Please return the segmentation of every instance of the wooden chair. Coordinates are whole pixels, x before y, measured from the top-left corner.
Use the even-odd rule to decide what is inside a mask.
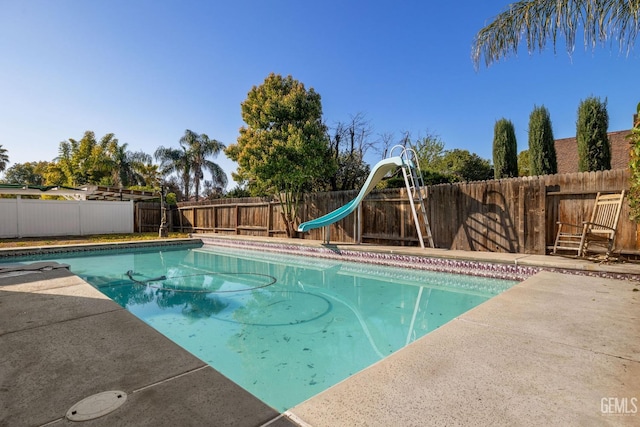
[[[606,194],[598,193],[594,205],[590,221],[584,221],[581,225],[558,222],[559,227],[553,250],[554,255],[559,250],[577,251],[577,257],[585,256],[590,243],[602,245],[606,248],[606,260],[610,255],[611,251],[613,250],[617,227],[622,207],[622,203],[625,195],[624,189],[621,193],[611,194]]]

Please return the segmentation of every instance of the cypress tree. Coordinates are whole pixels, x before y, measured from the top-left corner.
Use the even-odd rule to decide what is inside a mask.
[[[529,135],[528,135],[530,163],[530,172],[532,176],[551,174],[557,174],[557,161],[552,128],[549,112],[544,106],[539,107],[535,106],[530,116],[529,123]]]
[[[497,121],[494,128],[493,153],[494,171],[494,175],[496,179],[518,176],[517,155],[517,144],[514,126],[510,120],[504,118]]]
[[[594,97],[590,97],[585,100],[581,101],[578,111],[578,117],[576,125],[576,137],[578,149],[579,168],[580,172],[587,171],[607,170],[611,168],[611,152],[607,132],[609,119],[606,106],[607,101],[602,102],[599,98]]]

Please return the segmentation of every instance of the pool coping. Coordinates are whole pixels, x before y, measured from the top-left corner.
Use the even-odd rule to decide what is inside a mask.
[[[637,301],[630,305],[621,295],[637,284],[635,264],[621,272],[618,265],[587,265],[582,272],[577,268],[584,261],[554,257],[539,258],[518,254],[483,254],[436,251],[440,258],[530,266],[543,269],[516,286],[419,340],[388,358],[280,415],[271,413],[269,421],[246,421],[239,425],[301,426],[380,425],[392,415],[395,425],[454,424],[503,425],[516,423],[522,425],[558,424],[573,420],[557,406],[558,395],[564,401],[577,395],[583,397],[583,408],[569,407],[576,424],[604,420],[599,401],[584,400],[586,389],[602,393],[602,397],[622,398],[640,397],[640,387],[634,378],[640,378],[640,326]],[[578,383],[574,380],[585,373],[581,371],[563,384],[563,378],[547,379],[559,387],[550,395],[536,395],[529,401],[518,401],[511,406],[497,400],[490,395],[503,388],[512,389],[523,384],[513,379],[532,371],[542,379],[558,360],[570,360],[577,356],[587,372],[605,369],[599,376],[598,388],[587,378]],[[203,394],[210,393],[212,385],[198,381],[198,375],[190,371],[162,382],[164,391],[158,399],[142,394],[125,410],[131,412],[144,407],[149,414],[166,414],[174,399],[184,399],[195,420],[234,410],[224,405],[194,406],[183,387],[194,387]],[[454,386],[443,391],[425,389],[423,373],[439,376],[433,365],[446,366],[448,360],[455,360],[463,365],[469,355],[485,358],[487,378],[481,371],[473,386],[480,389],[483,383],[496,385],[479,391],[487,406],[477,409],[487,418],[477,419],[468,411],[453,411],[442,402],[466,403],[468,381],[455,370],[446,370]],[[589,320],[579,332],[567,331],[568,338],[573,332],[580,338],[605,329],[610,333],[604,343],[616,346],[615,351],[603,352],[596,338],[591,348],[582,348],[562,337],[549,337],[537,330],[523,332],[518,329],[523,327],[520,310],[526,310],[531,319],[542,319],[560,330],[568,319],[559,315],[576,311],[580,317]],[[319,242],[279,240],[265,243],[284,246],[321,248],[323,252],[346,253],[350,251],[405,256],[432,256],[432,250],[346,245],[323,245]],[[61,313],[53,307],[32,305],[29,301],[50,292],[34,286],[23,291],[25,313],[35,309],[44,320],[43,329],[59,327],[62,323],[54,318]],[[508,351],[514,362],[496,377],[491,360]],[[56,283],[52,289],[80,289],[82,293],[92,293],[94,288],[74,276],[73,285]],[[141,337],[157,333],[151,328],[143,324],[117,333]],[[40,342],[28,342],[31,347],[24,357],[35,359],[45,351],[64,351],[55,347],[39,349]],[[631,425],[638,418],[635,414],[624,417],[611,416],[605,419],[606,423]],[[176,345],[168,345],[163,351],[167,357],[190,358]],[[108,354],[95,354],[96,360],[108,359],[126,351],[115,342]],[[124,410],[95,421],[93,425],[108,425],[123,416]],[[600,317],[594,320],[588,307],[592,297],[598,299]],[[493,325],[484,313],[494,314],[497,305],[500,310],[500,318],[505,324]],[[73,301],[81,306],[96,304],[93,293],[89,299],[85,294]],[[265,248],[263,239],[215,237],[227,242],[252,240]],[[133,243],[134,247],[157,246],[158,240]],[[24,395],[29,395],[33,382],[19,383]],[[31,328],[0,335],[0,341],[12,334],[28,333],[38,328]],[[157,418],[158,425],[171,425],[177,418]],[[0,358],[7,360],[8,345],[0,345]],[[45,279],[41,286],[50,287],[62,278]],[[37,371],[13,373],[28,378],[40,375]],[[83,315],[72,320],[86,324],[93,316]],[[0,375],[0,394],[7,384],[6,373]],[[78,384],[60,384],[60,393],[70,390]],[[0,286],[0,291],[17,290],[16,285]],[[57,418],[52,425],[68,425],[64,418]],[[241,396],[239,402],[253,402],[251,396]],[[404,383],[387,376],[394,371]],[[625,280],[610,279],[607,274],[623,276]],[[495,348],[484,348],[486,342],[500,345]],[[576,294],[584,294],[580,304],[576,304]],[[454,345],[461,337],[467,340],[464,345]],[[430,348],[445,349],[432,356]],[[191,378],[189,385],[180,382],[179,378]],[[626,327],[611,330],[610,323]],[[547,312],[548,305],[554,305],[556,312]],[[239,423],[231,414],[230,425]],[[523,306],[517,310],[509,310],[513,305]],[[575,369],[572,361],[565,369]],[[411,378],[422,381],[411,385]],[[151,385],[150,392],[161,390]],[[206,377],[215,374],[206,369]],[[416,391],[423,394],[416,401]],[[585,272],[593,277],[580,277]],[[91,355],[92,348],[84,349]],[[541,354],[536,348],[546,349]]]
[[[180,238],[178,239],[166,239],[140,240],[115,242],[74,244],[41,246],[31,246],[4,248],[0,248],[0,261],[18,257],[43,255],[47,254],[72,253],[91,251],[103,251],[107,250],[155,247],[161,246],[172,247],[176,247],[191,244],[197,244],[203,242],[198,238]]]

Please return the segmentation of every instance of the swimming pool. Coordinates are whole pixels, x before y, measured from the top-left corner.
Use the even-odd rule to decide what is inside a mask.
[[[285,410],[376,362],[511,286],[517,282],[370,265],[350,262],[204,246],[206,247],[143,249],[67,255],[50,255],[46,258],[70,264],[71,270],[141,319],[276,409]]]

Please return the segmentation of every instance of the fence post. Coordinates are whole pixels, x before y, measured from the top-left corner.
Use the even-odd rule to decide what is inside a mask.
[[[239,216],[239,207],[237,203],[235,206],[235,234],[238,235],[240,234],[239,229],[239,223],[240,225]]]
[[[212,209],[212,214],[213,216],[212,221],[213,233],[217,233],[218,224],[217,219],[217,211],[218,206],[216,205],[214,205]]]
[[[530,186],[525,185],[522,182],[519,187],[518,196],[518,218],[517,241],[518,248],[521,250],[527,251],[528,244],[529,244],[526,231],[526,217],[528,214],[528,209],[525,209],[528,200],[530,200]]]
[[[130,212],[129,221],[130,227],[128,227],[131,233],[135,232],[134,214],[135,208],[135,204],[134,200],[129,200]]]
[[[78,201],[76,201],[78,208],[78,222],[77,220],[79,235],[81,236],[85,235],[83,233],[82,223],[83,217],[82,206],[80,202]]]
[[[22,199],[20,195],[17,195],[16,202],[16,210],[17,230],[16,228],[18,238],[22,238],[23,237],[22,224],[21,220],[22,216]]]
[[[544,255],[546,254],[546,229],[547,213],[546,183],[544,179],[538,179],[536,188],[538,200],[536,220],[538,224],[536,235],[537,239],[536,238],[535,252],[533,253]]]
[[[357,244],[361,244],[362,242],[362,233],[363,211],[362,204],[361,202],[358,206],[357,213],[357,219],[354,225],[355,230],[354,233],[355,240]]]

